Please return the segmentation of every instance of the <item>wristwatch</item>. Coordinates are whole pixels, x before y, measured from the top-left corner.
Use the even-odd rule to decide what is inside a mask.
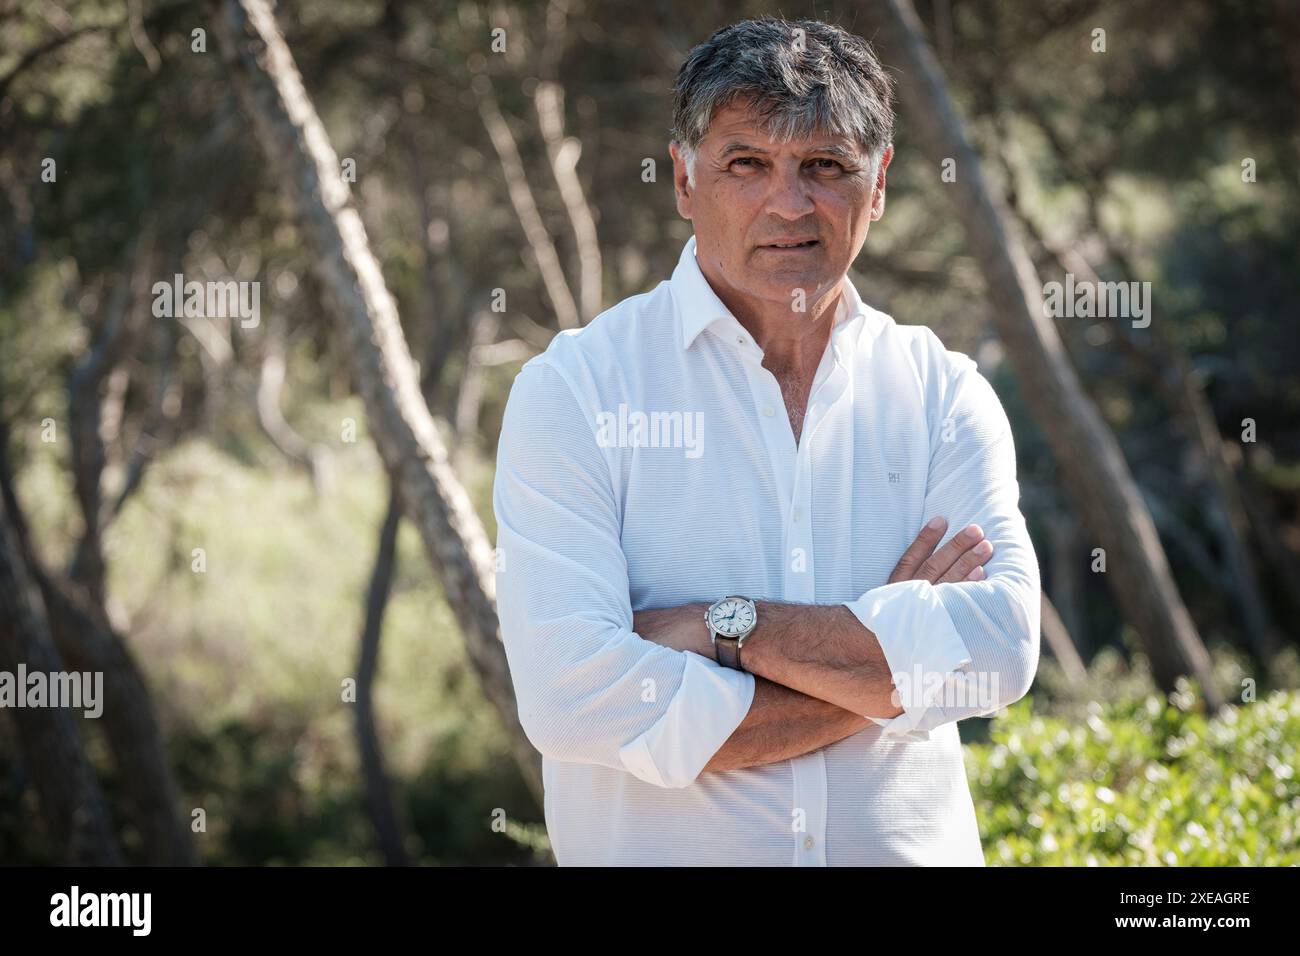
[[[711,638],[718,664],[742,671],[740,656],[743,642],[755,629],[757,622],[757,611],[755,603],[751,599],[741,596],[728,596],[712,604],[705,613],[705,621],[711,633]]]

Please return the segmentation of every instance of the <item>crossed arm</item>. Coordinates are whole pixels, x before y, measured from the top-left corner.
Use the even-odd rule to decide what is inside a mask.
[[[862,624],[846,605],[804,605],[757,601],[759,628],[744,642],[743,667],[755,677],[754,699],[743,721],[703,768],[705,772],[732,770],[784,760],[816,750],[861,731],[873,724],[866,714],[888,719],[902,715],[887,661],[876,635]],[[994,551],[977,524],[969,526],[941,547],[936,548],[948,525],[941,516],[926,526],[896,566],[888,582],[919,580],[940,584],[983,580],[983,565]],[[647,641],[712,658],[710,634],[704,622],[705,603],[694,603],[672,608],[641,611],[634,614],[634,630]]]

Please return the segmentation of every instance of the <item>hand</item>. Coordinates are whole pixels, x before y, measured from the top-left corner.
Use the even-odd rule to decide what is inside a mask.
[[[935,546],[942,538],[947,527],[947,519],[937,516],[926,525],[899,561],[889,579],[888,583],[910,580],[926,580],[933,584],[983,580],[985,576],[983,566],[993,554],[993,545],[985,539],[979,525],[971,524],[936,552]]]
[[[633,629],[636,634],[646,640],[680,651],[691,651],[711,659],[715,657],[710,634],[703,618],[709,604],[697,602],[677,607],[643,610],[634,613]]]

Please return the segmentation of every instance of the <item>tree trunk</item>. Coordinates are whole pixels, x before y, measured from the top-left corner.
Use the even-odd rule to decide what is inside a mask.
[[[45,828],[59,862],[76,865],[120,865],[120,858],[99,785],[84,751],[72,710],[48,707],[5,707],[16,725],[23,763],[32,776]],[[17,677],[20,663],[30,671],[51,675],[64,670],[51,638],[43,600],[28,571],[4,498],[0,495],[0,669]]]
[[[103,672],[106,702],[101,724],[120,777],[123,815],[139,834],[141,860],[149,865],[195,865],[198,861],[191,838],[178,813],[180,799],[147,683],[109,612],[103,535],[117,511],[104,506],[103,474],[108,460],[108,440],[119,425],[106,426],[103,391],[142,332],[143,301],[154,257],[152,226],[148,226],[124,257],[125,274],[110,293],[93,342],[68,379],[69,435],[76,493],[85,528],[67,577],[45,570],[33,544],[26,541],[25,525],[13,499],[14,518],[33,577],[41,589],[58,652],[72,668]]]
[[[499,158],[509,196],[536,262],[560,329],[577,328],[582,322],[578,307],[564,274],[556,245],[539,212],[516,142],[507,122],[501,113],[488,74],[482,73],[474,78],[473,87],[477,95],[480,115]]]
[[[339,163],[266,0],[224,0],[214,24],[234,88],[270,161],[279,165],[284,191],[294,202],[303,235],[316,261],[318,274],[333,299],[334,312],[379,451],[459,623],[470,660],[507,729],[520,769],[541,804],[541,762],[520,725],[495,608],[494,554],[477,514],[449,463],[445,447],[421,392],[394,300],[386,286]]]
[[[1050,598],[1081,657],[1092,657],[1092,648],[1084,623],[1083,603],[1084,585],[1083,573],[1087,565],[1083,563],[1083,552],[1079,545],[1077,520],[1072,515],[1063,510],[1049,513],[1044,523],[1047,541],[1051,582]]]
[[[54,638],[61,655],[75,669],[101,671],[104,676],[104,701],[103,730],[121,781],[121,804],[124,817],[134,825],[139,834],[142,861],[148,865],[187,866],[199,863],[190,834],[180,813],[180,797],[153,705],[151,692],[123,637],[111,626],[103,610],[83,588],[33,567],[49,612]]]
[[[376,556],[367,593],[357,672],[356,724],[368,814],[376,833],[376,839],[388,866],[406,866],[410,864],[403,837],[404,830],[385,767],[382,748],[375,721],[372,691],[378,669],[384,614],[391,591],[401,513],[401,504],[395,489],[390,492],[389,503],[378,541]]]
[[[1072,636],[1049,598],[1044,594],[1041,601],[1040,625],[1042,637],[1070,683],[1077,685],[1083,684],[1087,678],[1087,671],[1079,654]]]
[[[103,673],[103,699],[102,729],[121,782],[122,816],[138,831],[141,860],[148,865],[195,865],[198,861],[190,835],[179,814],[180,798],[153,706],[152,695],[123,638],[113,626],[104,607],[85,585],[43,568],[19,505],[7,456],[8,428],[0,421],[0,490],[17,554],[27,576],[39,591],[43,618],[57,655],[73,670]]]
[[[1210,657],[1176,588],[1158,534],[1115,439],[1079,382],[1051,320],[1044,315],[1042,292],[1027,252],[1006,227],[1004,208],[983,179],[979,163],[949,97],[941,69],[927,45],[914,10],[906,0],[883,0],[861,8],[888,60],[901,69],[900,91],[910,127],[922,149],[937,164],[946,157],[956,160],[956,182],[951,185],[953,202],[989,289],[994,324],[1023,384],[1024,392],[1095,541],[1106,551],[1109,583],[1126,619],[1137,629],[1158,685],[1170,692],[1180,674],[1194,675],[1208,704],[1217,708],[1223,699],[1214,683]]]

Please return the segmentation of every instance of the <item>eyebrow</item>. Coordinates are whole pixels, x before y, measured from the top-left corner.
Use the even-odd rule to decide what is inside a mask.
[[[857,159],[859,154],[841,145],[832,143],[819,146],[807,151],[814,154],[819,153],[826,154],[849,160]],[[734,141],[727,144],[718,155],[720,159],[739,152],[752,153],[764,155],[770,154],[769,150],[739,141]]]

